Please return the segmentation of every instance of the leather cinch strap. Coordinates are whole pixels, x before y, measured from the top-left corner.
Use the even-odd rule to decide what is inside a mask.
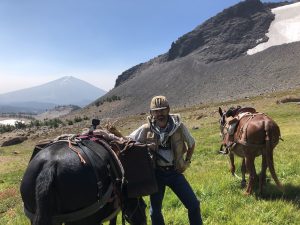
[[[93,204],[83,209],[70,213],[63,214],[52,216],[52,222],[53,224],[57,223],[66,222],[71,222],[79,220],[91,215],[95,213],[100,209],[104,207],[104,206],[108,201],[112,193],[113,189],[113,184],[111,183],[106,192],[101,200],[96,202]],[[34,219],[35,214],[27,210],[24,205],[24,211],[26,216],[32,220]]]

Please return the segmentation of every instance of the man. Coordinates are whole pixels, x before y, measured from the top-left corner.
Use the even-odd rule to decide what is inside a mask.
[[[158,191],[150,196],[150,214],[153,225],[165,225],[161,210],[166,186],[168,186],[178,197],[187,209],[188,213],[189,221],[191,225],[198,225],[202,224],[202,220],[200,212],[200,204],[190,185],[182,173],[190,166],[191,160],[195,145],[195,141],[183,123],[181,123],[179,115],[169,114],[170,108],[166,97],[162,96],[156,96],[151,100],[150,107],[150,115],[148,118],[148,123],[143,125],[132,133],[129,137],[140,142],[150,144],[154,144],[155,159],[156,165],[155,173],[158,185]]]

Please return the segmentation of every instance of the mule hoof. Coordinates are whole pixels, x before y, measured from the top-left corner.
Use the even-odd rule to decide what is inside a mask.
[[[242,180],[241,183],[241,187],[244,188],[246,187],[246,180]]]
[[[285,188],[280,182],[277,186],[280,191],[284,193],[285,193]]]
[[[252,194],[246,191],[243,193],[244,196],[248,196]]]

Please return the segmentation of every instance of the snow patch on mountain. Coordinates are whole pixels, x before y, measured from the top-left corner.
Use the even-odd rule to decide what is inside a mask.
[[[73,81],[71,80],[75,80],[76,79],[71,76],[66,76],[62,78],[61,77],[59,85],[62,86],[67,85]]]
[[[275,18],[270,25],[269,32],[265,35],[269,38],[267,42],[262,43],[258,45],[254,48],[248,50],[246,54],[251,55],[260,52],[270,47],[290,43],[300,41],[300,2],[284,6],[278,7],[271,10],[275,14]]]

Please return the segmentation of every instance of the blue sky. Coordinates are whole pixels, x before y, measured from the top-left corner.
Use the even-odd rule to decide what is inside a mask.
[[[172,42],[224,9],[239,2],[238,0],[150,0],[42,0],[28,0],[24,1],[14,0],[0,0],[0,93],[2,93],[38,85],[66,76],[73,76],[91,83],[100,88],[107,90],[113,88],[117,76],[127,69],[139,63],[144,62],[160,54],[167,52]]]

